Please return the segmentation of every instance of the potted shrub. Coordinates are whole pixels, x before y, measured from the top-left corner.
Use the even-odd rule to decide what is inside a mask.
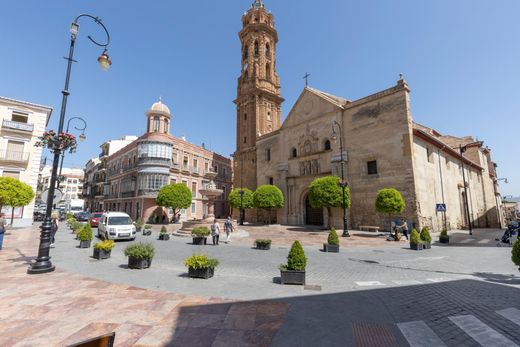
[[[208,227],[202,226],[201,227],[197,227],[193,229],[191,235],[192,233],[193,243],[195,245],[206,245],[207,243],[207,237],[210,235],[210,231]]]
[[[150,236],[152,232],[151,233],[152,226],[148,224],[145,224],[144,227],[143,235],[146,236]]]
[[[164,241],[169,240],[169,235],[165,226],[162,226],[160,230],[159,236],[159,240],[163,240]]]
[[[256,240],[255,241],[256,249],[263,250],[270,250],[272,241],[269,239],[258,239]]]
[[[418,231],[414,228],[411,233],[410,238],[410,248],[414,250],[422,250],[423,248],[423,244],[421,241],[420,235]]]
[[[325,252],[339,252],[339,238],[335,229],[336,228],[331,228],[331,230],[328,236],[327,243],[323,243],[324,251]]]
[[[98,242],[94,244],[94,248],[93,255],[94,258],[99,260],[106,259],[110,258],[111,252],[111,251],[115,246],[115,242],[112,240],[103,240],[105,241]]]
[[[188,273],[189,277],[194,278],[201,278],[206,279],[210,278],[214,276],[214,269],[220,262],[216,259],[209,259],[206,255],[198,254],[193,254],[193,255],[185,259],[184,264],[188,269]]]
[[[92,230],[90,224],[87,224],[79,230],[77,234],[78,239],[80,240],[80,244],[79,248],[90,248],[92,239],[93,239],[93,235]]]
[[[279,268],[281,273],[281,284],[292,284],[305,285],[305,271],[307,260],[303,249],[300,243],[296,240],[292,245],[289,253],[287,259],[287,265],[282,264]]]
[[[442,230],[439,237],[439,242],[442,243],[449,243],[449,236],[447,232],[447,230]]]
[[[138,232],[142,232],[145,225],[144,221],[141,217],[134,222],[134,226],[136,227],[136,231]]]
[[[136,243],[131,245],[130,245],[124,250],[124,254],[128,257],[128,268],[133,269],[141,269],[150,268],[152,260],[154,256],[154,246],[150,243]]]
[[[430,249],[431,247],[431,243],[432,239],[428,227],[423,227],[420,234],[420,238],[423,244],[423,249]]]
[[[512,260],[515,265],[519,266],[519,272],[520,270],[520,238],[517,238],[517,239],[513,246],[512,251]]]

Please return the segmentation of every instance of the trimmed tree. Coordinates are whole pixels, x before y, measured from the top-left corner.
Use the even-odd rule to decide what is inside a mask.
[[[9,206],[12,208],[11,219],[11,225],[13,224],[14,216],[14,210],[16,207],[20,207],[28,205],[34,197],[34,192],[30,186],[16,179],[8,177],[0,177],[0,211],[3,206]]]
[[[307,259],[304,252],[303,248],[298,240],[295,240],[292,245],[289,253],[287,259],[287,269],[295,271],[305,271],[307,263]]]
[[[512,262],[518,266],[520,271],[520,238],[517,238],[517,240],[514,244],[512,250]]]
[[[387,188],[379,190],[377,196],[375,204],[375,208],[377,212],[384,213],[388,214],[391,221],[392,215],[402,213],[406,207],[405,202],[400,192],[393,188]]]
[[[315,179],[309,186],[309,202],[312,208],[326,208],[329,217],[327,227],[331,229],[332,213],[332,207],[343,207],[343,199],[342,190],[339,177],[335,176],[324,177]],[[345,202],[346,208],[350,207],[351,200],[350,199],[350,190],[347,186],[345,189]]]
[[[269,219],[269,225],[271,222],[271,210],[281,208],[284,206],[284,197],[282,191],[277,187],[273,185],[262,185],[256,189],[253,195],[253,201],[254,207],[259,208],[265,209],[268,211]]]
[[[250,189],[246,188],[234,188],[230,193],[228,197],[228,201],[231,208],[241,209],[241,205],[243,209],[249,209],[254,207],[253,200],[253,193]],[[242,203],[241,202],[241,198],[240,191],[243,190]]]
[[[170,208],[174,210],[174,218],[178,214],[181,209],[186,209],[190,207],[192,202],[192,193],[186,185],[182,183],[178,183],[176,184],[172,184],[162,187],[157,196],[156,201],[159,206]]]

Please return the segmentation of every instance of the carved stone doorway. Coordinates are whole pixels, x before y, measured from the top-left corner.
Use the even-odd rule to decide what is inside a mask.
[[[324,223],[323,208],[312,208],[309,201],[309,197],[307,194],[305,201],[306,214],[305,215],[305,224],[308,225],[323,226]]]

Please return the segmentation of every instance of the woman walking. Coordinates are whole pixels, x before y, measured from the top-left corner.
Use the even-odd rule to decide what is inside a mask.
[[[213,245],[217,245],[219,244],[219,240],[220,228],[216,218],[211,226],[211,233],[212,237]]]
[[[51,245],[49,246],[53,247],[55,242],[55,236],[58,229],[58,222],[59,214],[57,213],[52,213],[51,218]]]

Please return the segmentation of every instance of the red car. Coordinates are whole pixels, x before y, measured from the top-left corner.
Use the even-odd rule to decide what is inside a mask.
[[[90,217],[89,222],[91,226],[92,227],[98,227],[100,221],[103,216],[103,213],[99,212],[95,212],[97,213],[92,213]]]

